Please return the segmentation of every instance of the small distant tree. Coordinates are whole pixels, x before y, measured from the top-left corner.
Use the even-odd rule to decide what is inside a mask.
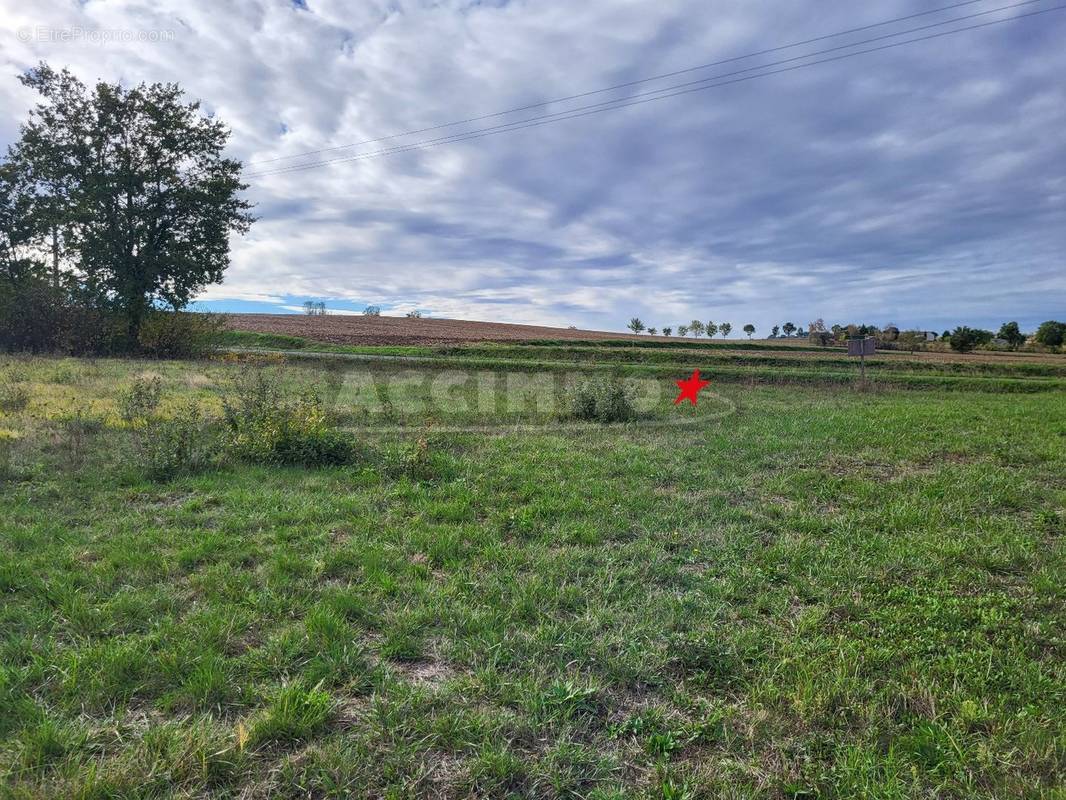
[[[662,335],[668,337],[672,335],[672,328],[668,326],[667,327],[663,327],[662,331]]]
[[[304,302],[303,307],[304,313],[309,316],[322,316],[326,315],[327,311],[325,303],[320,301],[318,302],[309,300]]]
[[[951,331],[946,329],[947,330],[944,330],[940,336],[941,340],[946,340],[950,339],[951,333]]]
[[[774,325],[772,328],[771,338],[776,338],[779,336],[780,328],[778,325]]]
[[[713,338],[717,334],[719,330],[719,326],[712,321],[708,321],[705,326],[706,333],[709,338]]]
[[[647,333],[652,336],[656,335],[658,331],[655,327],[650,327],[647,329]]]
[[[681,324],[677,328],[678,336],[682,337],[686,337],[688,335],[689,329],[687,325]]]
[[[949,341],[950,347],[957,352],[970,352],[978,346],[990,342],[993,337],[991,332],[978,329],[973,329],[966,326],[959,326],[950,334]]]
[[[363,312],[363,316],[371,316],[376,317],[381,315],[381,308],[376,305],[367,305]]]
[[[786,337],[790,337],[797,329],[795,325],[791,322],[787,322],[782,326],[782,330]]]
[[[705,327],[701,320],[692,320],[689,324],[688,328],[694,337],[699,338],[704,333]]]
[[[635,317],[629,321],[627,326],[635,335],[645,330],[645,325],[639,318]]]
[[[422,311],[416,309],[406,312],[405,317],[413,319],[422,318],[423,316]]]
[[[1005,340],[1012,350],[1016,350],[1026,341],[1026,336],[1021,333],[1018,323],[1014,321],[1003,323],[997,334],[998,338]]]
[[[819,318],[809,323],[808,328],[811,333],[823,333],[828,331],[822,318]]]
[[[732,325],[728,322],[724,322],[718,327],[723,337],[728,338],[732,330]]]
[[[756,331],[756,327],[753,324],[745,324],[743,328],[744,331],[748,336],[750,340],[752,336]]]
[[[1061,347],[1066,339],[1066,323],[1055,321],[1044,321],[1039,327],[1033,337],[1034,341],[1048,347]]]

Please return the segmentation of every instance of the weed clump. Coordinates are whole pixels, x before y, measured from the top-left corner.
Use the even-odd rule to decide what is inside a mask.
[[[256,746],[303,741],[321,731],[328,722],[333,713],[335,705],[331,695],[317,687],[309,688],[301,682],[294,682],[280,689],[264,712],[253,724],[249,732],[249,745]]]
[[[56,420],[58,427],[58,439],[66,453],[67,459],[71,469],[80,469],[89,451],[90,440],[96,437],[104,428],[104,421],[83,408],[79,407],[73,412],[59,416]]]
[[[223,399],[223,412],[226,448],[238,459],[254,463],[277,464],[296,464],[308,466],[333,466],[353,463],[357,454],[355,443],[350,435],[335,428],[316,388],[305,388],[293,396],[285,393],[277,376],[265,371],[242,374],[235,383],[234,391]]]
[[[22,411],[28,406],[30,399],[30,393],[28,389],[19,383],[12,382],[4,385],[0,385],[0,411],[9,414],[17,413]]]
[[[569,416],[576,419],[604,423],[625,422],[636,418],[637,414],[630,391],[619,377],[613,377],[587,380],[572,387],[569,393]]]
[[[147,420],[156,410],[161,400],[163,388],[162,381],[159,376],[137,376],[127,389],[121,393],[118,402],[120,415],[125,422],[132,424]]]
[[[424,483],[432,483],[451,478],[454,472],[454,464],[446,453],[433,447],[427,437],[421,436],[413,443],[386,449],[383,455],[383,470],[385,475],[395,478],[405,477],[415,482]]]
[[[203,421],[199,411],[194,404],[176,410],[174,415],[168,418],[148,417],[138,436],[138,454],[139,466],[150,479],[158,481],[169,480],[179,475],[198,472],[211,466],[217,459],[217,437]]]

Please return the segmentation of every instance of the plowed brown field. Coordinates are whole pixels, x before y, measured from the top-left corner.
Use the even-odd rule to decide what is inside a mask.
[[[502,323],[425,318],[415,319],[378,316],[346,315],[324,316],[250,314],[232,314],[227,316],[230,327],[236,330],[304,337],[316,341],[337,344],[365,345],[446,344],[489,341],[647,339],[648,335],[642,335]]]
[[[324,316],[252,314],[229,314],[226,319],[233,330],[300,337],[319,342],[344,345],[442,345],[483,342],[512,342],[538,340],[592,341],[599,340],[637,340],[646,342],[653,338],[649,335],[491,322],[423,318],[415,319],[379,316],[345,315]],[[911,353],[903,351],[880,350],[875,358],[954,362],[1033,362],[1062,361],[1061,355],[980,351],[973,353],[961,354],[945,351]],[[785,356],[813,360],[832,355],[838,357],[844,353],[843,347],[815,351],[797,349],[808,346],[807,339],[790,339],[754,340],[755,344],[772,345],[775,357]],[[709,340],[688,338],[655,336],[654,341],[686,342],[696,348]],[[753,356],[752,351],[736,350],[736,355]],[[730,340],[748,344],[747,338]],[[726,340],[716,339],[714,344],[723,345]],[[718,350],[723,355],[734,351]]]

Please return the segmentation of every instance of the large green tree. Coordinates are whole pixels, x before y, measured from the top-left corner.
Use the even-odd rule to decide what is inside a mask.
[[[7,167],[33,186],[33,199],[25,224],[37,237],[37,251],[49,261],[58,283],[60,270],[74,274],[85,288],[123,316],[131,343],[135,345],[142,320],[154,306],[181,309],[207,285],[220,282],[229,263],[229,235],[246,232],[253,220],[248,202],[241,198],[240,163],[223,154],[230,133],[220,120],[201,114],[198,102],[186,103],[177,84],[142,84],[130,87],[100,82],[90,90],[67,70],[55,71],[44,63],[20,77],[24,84],[40,93],[42,101],[32,110],[17,142],[9,149]]]
[[[1052,320],[1042,322],[1034,336],[1034,340],[1041,344],[1052,347],[1058,347],[1063,345],[1066,340],[1066,323]]]

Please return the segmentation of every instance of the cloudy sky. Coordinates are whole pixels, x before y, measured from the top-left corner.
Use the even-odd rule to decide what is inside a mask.
[[[634,314],[658,326],[697,318],[756,324],[761,333],[783,320],[862,321],[939,329],[961,323],[991,327],[1015,318],[1027,329],[1066,312],[1066,11],[1061,10],[747,80],[763,64],[774,70],[1053,7],[1056,0],[1043,0],[947,25],[927,26],[1013,4],[1008,0],[963,3],[950,10],[508,115],[296,158],[285,157],[358,143],[613,86],[951,5],[951,0],[807,0],[586,0],[257,0],[84,0],[0,0],[0,144],[11,142],[34,99],[16,75],[41,60],[70,68],[85,81],[176,81],[232,128],[231,153],[243,160],[260,221],[234,247],[225,283],[206,292],[204,308],[285,311],[313,297],[340,311],[378,303],[390,314],[419,308],[434,316],[619,329]],[[630,102],[671,86],[709,79],[714,88],[438,146],[345,161],[341,159],[614,101]],[[316,169],[277,170],[332,159]]]

